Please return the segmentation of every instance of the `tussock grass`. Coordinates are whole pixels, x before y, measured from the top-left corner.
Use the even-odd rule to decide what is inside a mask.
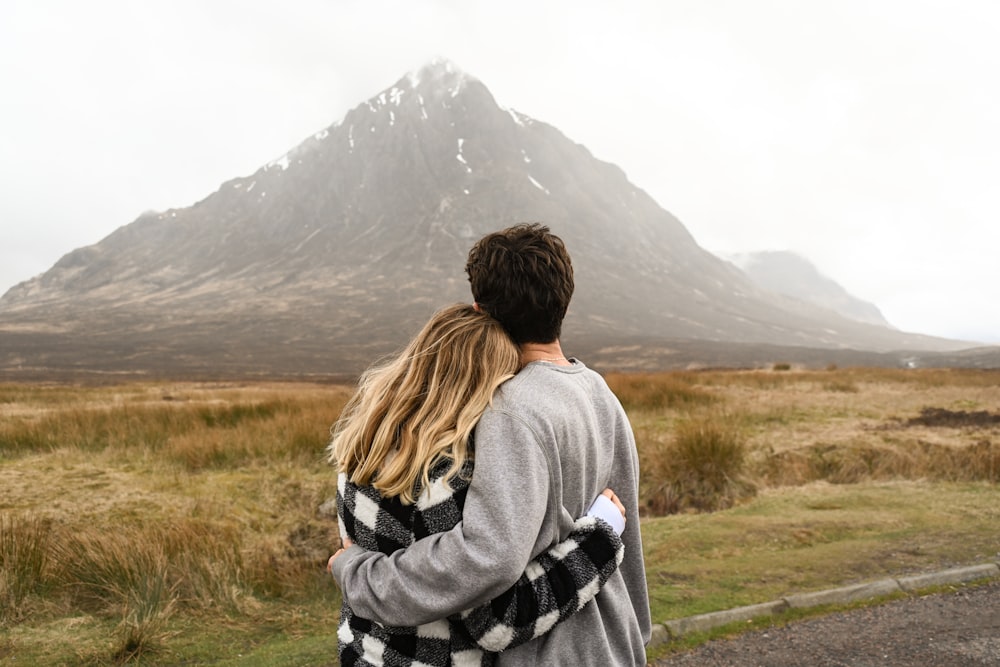
[[[721,413],[680,421],[674,426],[674,438],[656,446],[643,447],[640,469],[643,478],[642,493],[646,508],[655,516],[693,510],[698,511],[712,511],[729,507],[740,501],[753,496],[757,489],[747,476],[748,449],[738,425]]]
[[[753,497],[753,489],[825,481],[841,484],[910,479],[937,481],[997,481],[997,450],[1000,445],[1000,413],[988,410],[1000,404],[1000,371],[861,369],[829,369],[825,371],[774,370],[685,372],[664,381],[660,390],[649,390],[652,395],[670,390],[678,383],[712,400],[705,402],[623,400],[632,419],[639,445],[645,507],[652,514],[715,510]],[[660,382],[661,376],[642,375],[623,387]],[[721,473],[724,452],[732,472]]]
[[[229,611],[238,611],[241,599],[248,594],[249,582],[245,581],[242,538],[235,527],[212,522],[176,518],[152,524],[138,523],[79,527],[65,532],[54,545],[53,554],[56,565],[58,584],[66,590],[73,608],[100,613],[112,613],[123,606],[132,615],[137,604],[171,607],[178,603],[189,608],[207,609],[221,607]]]
[[[801,449],[775,453],[761,460],[758,465],[757,475],[769,486],[801,485],[822,479],[838,485],[876,480],[913,479],[927,479],[935,481],[973,481],[1000,482],[1000,445],[985,439],[969,446],[955,447],[916,440],[877,445],[859,443],[843,446],[818,444]]]
[[[711,394],[693,384],[694,375],[679,373],[638,373],[634,374],[612,373],[606,377],[607,383],[627,410],[659,409],[712,404],[717,399]]]
[[[139,383],[104,387],[0,385],[0,648],[27,664],[187,663],[314,664],[332,656],[340,595],[322,568],[337,539],[336,519],[320,511],[335,494],[336,477],[325,461],[325,444],[351,388],[300,384]],[[1000,371],[841,369],[791,370],[715,371],[608,376],[635,427],[641,466],[640,499],[648,511],[642,529],[655,621],[770,600],[783,594],[995,558],[1000,507],[1000,426],[992,418],[1000,404]]]
[[[161,390],[158,397],[155,386],[129,395],[102,388],[81,388],[77,391],[88,400],[72,400],[62,410],[52,409],[49,390],[15,391],[9,387],[0,387],[0,395],[6,395],[12,418],[0,421],[0,456],[7,457],[59,451],[68,447],[86,452],[119,451],[125,453],[153,453],[192,471],[208,468],[234,468],[275,458],[307,461],[322,458],[321,450],[329,439],[330,415],[338,414],[350,392],[344,387],[318,388],[296,395],[293,400],[253,390],[234,388],[180,392]]]
[[[851,380],[836,380],[836,381],[823,382],[823,387],[826,391],[856,393],[860,391],[860,389],[857,383]]]
[[[49,560],[50,542],[50,523],[38,516],[26,515],[15,515],[4,513],[0,515],[0,626],[16,622],[26,615],[25,602],[30,596],[44,593]]]
[[[117,663],[125,663],[134,661],[160,650],[168,635],[163,631],[172,612],[176,599],[167,588],[166,578],[162,573],[152,572],[137,583],[141,585],[130,589],[123,603],[122,618],[115,630],[115,645],[111,652],[112,659]]]
[[[330,430],[350,392],[348,387],[304,385],[153,385],[54,388],[30,386],[0,386],[0,489],[0,559],[0,624],[31,634],[28,662],[97,664],[170,661],[179,626],[188,628],[211,643],[220,623],[248,623],[261,639],[290,627],[279,619],[288,607],[306,607],[309,627],[334,628],[340,597],[323,568],[338,536],[335,518],[318,514],[318,508],[334,496],[336,480],[324,457]],[[65,626],[58,619],[94,619]],[[76,635],[71,650],[61,636]]]

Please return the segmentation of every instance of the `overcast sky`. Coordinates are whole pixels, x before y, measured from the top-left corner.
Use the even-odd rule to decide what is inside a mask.
[[[253,172],[430,59],[443,56],[485,83],[500,103],[551,124],[603,160],[615,163],[685,225],[702,247],[720,254],[770,249],[798,251],[857,296],[875,303],[892,324],[907,331],[1000,343],[1000,4],[992,0],[784,0],[651,0],[647,2],[532,2],[249,0],[3,0],[0,9],[0,292],[49,269],[65,252],[97,242],[144,211],[189,206],[214,191],[223,181]]]

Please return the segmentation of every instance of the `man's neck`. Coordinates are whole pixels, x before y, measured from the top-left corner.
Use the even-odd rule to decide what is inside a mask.
[[[532,362],[541,361],[558,365],[568,366],[571,365],[562,351],[559,340],[558,339],[550,343],[525,343],[520,346],[520,357],[521,365],[524,366]]]

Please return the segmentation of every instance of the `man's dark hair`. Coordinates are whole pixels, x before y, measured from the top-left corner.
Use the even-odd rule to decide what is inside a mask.
[[[551,343],[559,338],[562,324],[574,289],[573,269],[569,255],[561,239],[540,223],[517,225],[488,235],[479,240],[470,250],[466,266],[473,296],[480,308],[499,321],[516,343]]]

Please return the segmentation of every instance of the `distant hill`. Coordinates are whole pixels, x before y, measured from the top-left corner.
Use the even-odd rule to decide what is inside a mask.
[[[15,286],[0,299],[0,372],[90,371],[128,373],[307,375],[356,372],[400,345],[439,305],[471,299],[463,270],[466,253],[476,237],[518,221],[542,221],[563,237],[574,259],[578,286],[563,333],[567,351],[608,364],[627,365],[636,353],[617,354],[626,340],[657,348],[656,365],[670,365],[670,341],[689,341],[721,351],[759,344],[845,351],[952,351],[968,345],[857,321],[759,287],[743,272],[699,247],[682,223],[629,181],[621,168],[599,160],[550,125],[498,105],[484,84],[444,60],[409,74],[250,176],[232,179],[192,207],[145,214],[96,243],[67,254],[41,276]]]
[[[891,326],[876,305],[856,297],[835,281],[822,273],[805,257],[789,251],[758,251],[724,256],[748,275],[754,283],[762,288],[834,311],[845,317],[862,322],[887,327]]]

